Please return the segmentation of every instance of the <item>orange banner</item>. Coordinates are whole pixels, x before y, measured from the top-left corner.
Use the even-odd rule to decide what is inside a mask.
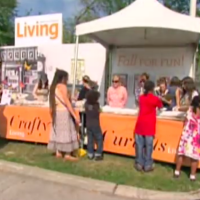
[[[124,116],[108,114],[102,114],[101,119],[101,125],[104,137],[104,147],[105,151],[132,156],[134,156],[135,152],[134,129],[137,117],[133,116]],[[183,126],[183,122],[179,121],[175,121],[159,119],[157,121],[157,132],[154,141],[154,151],[153,156],[155,160],[163,161],[173,163],[175,162],[175,156]]]
[[[0,132],[1,136],[6,138],[9,139],[25,141],[31,142],[46,143],[48,142],[51,125],[51,119],[49,111],[49,109],[47,108],[27,107],[21,106],[5,106],[1,107],[0,108],[0,119],[1,123],[0,128]]]
[[[51,126],[51,120],[49,110],[48,108],[27,107],[13,106],[7,106],[3,107],[0,107],[0,119],[1,123],[0,128],[0,135],[8,139],[18,140],[30,142],[44,143],[48,143],[50,130]],[[110,114],[102,113],[100,118],[101,126],[104,138],[104,151],[113,153],[126,155],[131,156],[135,156],[135,152],[134,129],[136,121],[136,116],[126,116]],[[183,126],[183,122],[177,121],[158,119],[157,124],[157,130],[156,135],[154,141],[154,148],[153,159],[164,162],[173,163],[175,162],[176,151],[180,138]]]

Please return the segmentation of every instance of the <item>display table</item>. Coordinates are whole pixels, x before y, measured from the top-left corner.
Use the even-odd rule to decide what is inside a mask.
[[[13,106],[4,106],[0,108],[0,119],[1,123],[0,128],[0,136],[9,139],[31,142],[44,143],[48,143],[51,125],[51,120],[49,110],[48,108],[37,107]],[[135,155],[134,145],[135,145],[133,134],[134,134],[134,129],[137,117],[135,116],[128,116],[118,115],[112,114],[102,113],[100,118],[101,122],[101,126],[104,138],[104,151],[113,153],[126,155],[131,156]],[[153,158],[156,160],[169,163],[174,163],[175,161],[176,150],[179,142],[183,126],[183,122],[179,121],[162,119],[157,119],[157,131],[154,142],[154,149]]]

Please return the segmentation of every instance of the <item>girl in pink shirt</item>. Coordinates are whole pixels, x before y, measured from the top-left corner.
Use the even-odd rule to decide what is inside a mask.
[[[124,108],[127,102],[128,96],[127,91],[125,87],[121,85],[120,77],[116,75],[114,76],[112,81],[113,85],[109,87],[107,94],[107,104],[112,107],[120,108]]]

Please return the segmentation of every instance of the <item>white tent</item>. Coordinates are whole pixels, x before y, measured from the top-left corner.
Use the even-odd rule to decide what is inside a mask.
[[[182,14],[173,11],[165,7],[156,0],[137,0],[129,6],[118,12],[112,15],[95,20],[85,23],[76,26],[76,36],[84,35],[88,35],[93,38],[97,41],[105,45],[123,46],[144,45],[178,45],[195,43],[199,40],[200,26],[200,19]]]
[[[184,45],[193,44],[197,45],[200,38],[200,19],[175,12],[165,7],[156,0],[136,0],[134,3],[118,12],[108,16],[82,24],[76,26],[76,37],[77,35],[76,45],[75,60],[77,59],[78,53],[78,40],[79,36],[83,35],[87,35],[92,38],[106,47],[112,46],[113,47],[127,47],[150,46],[180,46]],[[75,63],[75,69],[76,67],[76,61]],[[75,81],[75,74],[74,79]]]

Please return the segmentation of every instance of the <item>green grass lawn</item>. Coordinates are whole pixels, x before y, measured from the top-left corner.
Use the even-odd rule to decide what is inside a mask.
[[[200,188],[200,181],[198,175],[198,180],[194,183],[188,179],[189,169],[184,169],[179,180],[173,179],[173,170],[174,166],[172,165],[156,163],[156,167],[154,172],[148,173],[141,173],[136,171],[133,167],[134,160],[131,158],[114,155],[106,154],[104,161],[100,162],[90,161],[85,158],[81,158],[79,162],[73,163],[67,162],[60,159],[54,158],[51,152],[47,151],[46,146],[42,145],[35,144],[31,144],[11,141],[7,143],[5,140],[0,140],[0,159],[21,163],[33,166],[37,166],[43,168],[57,171],[65,173],[73,174],[96,179],[104,180],[112,182],[119,184],[131,185],[132,186],[150,189],[168,191],[187,191],[196,190]]]

